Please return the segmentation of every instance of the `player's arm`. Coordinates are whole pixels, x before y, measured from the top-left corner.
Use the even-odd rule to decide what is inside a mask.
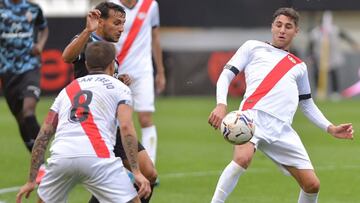
[[[38,14],[35,20],[35,25],[38,30],[38,32],[36,38],[36,44],[35,42],[32,48],[32,53],[35,55],[40,55],[42,52],[45,46],[47,39],[48,39],[49,31],[46,18],[44,16],[41,8],[39,6]]]
[[[163,60],[162,50],[160,42],[160,34],[159,27],[154,27],[152,30],[152,52],[154,61],[156,65],[156,75],[155,79],[156,85],[156,91],[157,93],[161,93],[165,88],[166,81]]]
[[[228,89],[232,80],[239,72],[235,67],[228,64],[224,67],[224,68],[218,79],[216,87],[216,93],[217,105],[211,113],[208,119],[208,123],[217,130],[219,128],[222,120],[226,114],[227,110],[227,101]]]
[[[21,202],[22,197],[25,193],[25,197],[28,198],[30,194],[33,190],[35,188],[36,182],[35,182],[38,171],[40,167],[40,165],[44,163],[45,153],[49,142],[51,138],[55,132],[58,122],[58,115],[55,111],[50,110],[39,132],[34,144],[32,151],[31,163],[29,176],[28,181],[25,185],[21,187],[19,192],[17,195],[17,203]]]
[[[47,39],[48,39],[49,31],[48,27],[43,28],[45,29],[39,30],[37,37],[37,43],[34,44],[33,50],[33,54],[36,55],[40,55],[42,52],[45,46]]]
[[[63,52],[62,57],[64,61],[68,63],[72,63],[79,56],[81,52],[84,48],[87,43],[92,32],[96,30],[98,26],[98,22],[101,14],[99,10],[95,9],[89,12],[87,16],[86,28],[73,40],[66,47]]]
[[[321,112],[314,102],[311,98],[306,98],[308,99],[302,99],[299,103],[302,111],[307,118],[316,125],[325,131],[337,138],[342,139],[352,139],[353,137],[353,128],[351,123],[336,125],[334,125],[329,121],[326,118]],[[300,100],[301,96],[303,97],[306,95],[300,95]]]
[[[255,41],[247,41],[241,46],[225,66],[223,70],[220,75],[216,85],[216,95],[217,105],[211,113],[208,119],[208,123],[217,130],[219,128],[222,120],[225,116],[227,111],[226,106],[227,108],[227,99],[228,91],[230,84],[234,77],[240,73],[246,67],[249,62],[250,51],[252,46],[251,44]]]
[[[137,159],[138,155],[138,142],[136,132],[133,124],[132,117],[132,111],[133,113],[132,107],[124,102],[120,102],[117,111],[117,116],[119,124],[120,132],[122,140],[123,147],[125,151],[131,170],[134,175],[136,184],[138,185],[139,189],[138,193],[140,198],[143,197],[147,198],[151,192],[150,183],[143,175],[140,171],[139,164]]]

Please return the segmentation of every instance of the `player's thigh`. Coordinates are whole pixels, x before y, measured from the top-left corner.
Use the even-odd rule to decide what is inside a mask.
[[[136,197],[137,193],[126,172],[119,159],[117,158],[89,158],[87,159],[82,159],[79,161],[85,161],[84,167],[80,169],[84,178],[83,178],[82,182],[87,189],[101,202],[128,202]],[[87,163],[91,163],[90,166],[86,166]]]
[[[22,108],[26,106],[35,108],[35,105],[39,98],[41,90],[40,89],[40,69],[34,69],[21,74],[14,74],[10,73],[6,74],[3,78],[2,84],[3,84],[4,95],[8,104],[13,115],[17,116],[24,109]],[[29,104],[24,106],[24,98],[32,98]]]
[[[241,145],[234,145],[234,149],[233,158],[234,161],[241,166],[246,169],[250,164],[255,152],[255,146],[253,143],[249,142],[246,143]]]
[[[76,184],[78,180],[74,171],[77,169],[74,167],[74,163],[72,159],[48,159],[48,163],[46,167],[45,175],[42,180],[39,186],[38,190],[38,194],[41,199],[42,200],[47,203],[59,203],[66,202],[67,197],[69,192]]]
[[[137,112],[154,112],[155,110],[154,100],[155,100],[154,84],[154,80],[153,76],[151,72],[147,72],[149,73],[145,73],[140,77],[134,78],[132,84],[131,82],[130,89],[131,89],[134,102],[134,110]]]

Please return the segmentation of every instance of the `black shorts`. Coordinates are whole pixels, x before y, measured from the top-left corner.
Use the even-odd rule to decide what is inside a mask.
[[[114,152],[116,157],[120,157],[123,160],[127,160],[127,157],[124,149],[122,143],[120,133],[118,128],[116,135],[116,143],[114,147]],[[139,141],[138,143],[138,152],[143,151],[141,150],[145,150],[145,149],[141,143]]]
[[[21,74],[7,73],[0,75],[1,79],[1,83],[2,89],[8,105],[13,115],[17,115],[22,110],[23,104],[23,99],[26,97],[32,97],[39,100],[40,95],[41,91],[40,86],[40,70],[41,69],[37,68],[32,70],[27,71]]]

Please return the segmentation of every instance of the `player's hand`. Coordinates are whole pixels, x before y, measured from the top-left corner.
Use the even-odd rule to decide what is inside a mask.
[[[341,139],[353,139],[353,134],[354,132],[353,127],[351,123],[346,123],[348,124],[341,124],[337,126],[333,125],[330,125],[327,130],[328,134],[329,133],[335,137]]]
[[[166,80],[164,72],[158,72],[156,75],[155,79],[156,89],[156,93],[159,94],[164,91],[166,83]]]
[[[150,196],[151,192],[150,182],[144,177],[142,173],[138,172],[139,173],[133,173],[134,175],[136,185],[139,187],[138,194],[139,198],[145,197],[144,198],[146,199]]]
[[[216,129],[220,128],[221,123],[226,114],[227,110],[227,106],[224,104],[218,104],[210,114],[210,115],[208,119],[208,123],[213,127]]]
[[[25,193],[25,198],[29,198],[31,192],[35,189],[36,183],[34,182],[27,182],[26,184],[21,187],[19,192],[18,193],[16,197],[16,203],[21,203],[22,201],[22,197]]]
[[[128,74],[122,74],[118,76],[118,79],[126,85],[129,86],[132,82],[132,80]]]
[[[38,44],[36,42],[32,48],[32,55],[36,56],[41,54],[43,49],[43,47],[42,47]]]
[[[87,15],[86,22],[86,29],[90,32],[94,32],[98,27],[99,20],[101,15],[101,13],[98,9],[94,9],[94,10],[89,11]]]

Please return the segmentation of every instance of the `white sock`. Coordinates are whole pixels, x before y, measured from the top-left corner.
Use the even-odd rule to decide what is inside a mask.
[[[235,162],[231,161],[226,167],[222,173],[217,184],[211,203],[224,203],[229,194],[231,193],[237,184],[239,178],[246,170]]]
[[[152,126],[144,128],[142,128],[142,144],[145,148],[148,154],[154,165],[155,165],[156,158],[157,144],[157,134],[156,129],[154,125],[152,125]]]
[[[305,192],[301,189],[299,196],[298,203],[317,203],[318,195],[318,193],[307,193]]]

